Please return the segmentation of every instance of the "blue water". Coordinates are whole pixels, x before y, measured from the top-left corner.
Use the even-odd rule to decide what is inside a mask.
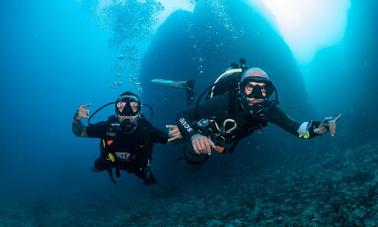
[[[351,177],[341,177],[346,191],[357,183],[360,188],[351,190],[354,194],[370,189],[369,200],[377,202],[376,175],[374,171],[377,136],[374,129],[378,126],[375,88],[377,71],[377,23],[373,19],[377,9],[375,1],[367,1],[366,5],[352,1],[345,37],[336,45],[320,51],[312,62],[300,71],[293,56],[283,40],[262,17],[255,16],[252,22],[240,19],[249,15],[251,9],[239,7],[243,1],[224,1],[224,8],[236,30],[244,28],[246,35],[224,29],[216,16],[209,13],[206,2],[199,1],[194,13],[179,11],[167,19],[156,32],[147,33],[146,37],[132,37],[138,52],[133,55],[125,42],[115,43],[114,38],[123,32],[116,25],[128,19],[133,22],[139,15],[135,13],[103,22],[90,1],[41,1],[11,1],[0,3],[0,48],[1,104],[0,121],[2,128],[0,135],[0,225],[9,226],[71,226],[174,225],[207,225],[220,226],[227,224],[238,226],[248,225],[311,224],[315,218],[324,220],[320,224],[360,225],[374,223],[378,215],[374,206],[344,196],[344,204],[349,204],[350,218],[333,217],[314,211],[311,217],[304,216],[320,197],[315,195],[306,202],[297,201],[292,203],[303,203],[303,213],[275,212],[275,206],[258,208],[262,198],[277,198],[280,190],[260,189],[261,185],[275,185],[278,178],[293,180],[298,187],[307,188],[311,176],[323,183],[335,182],[322,176],[350,176],[355,167],[370,174],[356,174],[358,181]],[[274,126],[241,142],[239,149],[232,155],[216,156],[202,168],[193,168],[181,161],[176,161],[181,149],[180,144],[160,145],[155,147],[153,165],[159,184],[149,188],[134,176],[123,173],[116,186],[112,185],[106,173],[91,173],[90,168],[98,155],[98,141],[94,139],[76,138],[71,131],[72,117],[80,104],[92,103],[92,111],[115,98],[126,89],[137,92],[146,103],[153,105],[156,114],[150,120],[162,130],[165,124],[174,123],[177,112],[185,108],[184,94],[180,91],[153,86],[148,81],[157,77],[180,80],[196,79],[199,94],[210,83],[232,62],[238,61],[239,57],[246,57],[248,61],[267,70],[276,83],[283,106],[292,116],[301,121],[321,118],[330,115],[343,114],[336,138],[327,135],[308,142],[302,142]],[[146,1],[151,7],[140,17],[159,12],[154,1]],[[249,191],[268,192],[253,199],[253,206],[244,201],[252,201],[247,195]],[[95,118],[100,120],[111,114],[113,109],[109,108]],[[264,38],[254,36],[247,32],[258,27]],[[122,64],[118,58],[125,48],[129,58]],[[366,155],[364,160],[351,159],[360,153]],[[114,81],[123,81],[122,87],[113,87]],[[346,163],[347,168],[337,164],[338,157]],[[287,197],[294,198],[299,196],[287,192]],[[300,182],[301,173],[309,177]],[[186,30],[188,24],[192,24],[192,32]],[[136,76],[137,82],[130,80],[130,75]],[[305,81],[301,73],[307,73]],[[259,209],[265,211],[259,217]],[[299,174],[297,178],[289,174]]]

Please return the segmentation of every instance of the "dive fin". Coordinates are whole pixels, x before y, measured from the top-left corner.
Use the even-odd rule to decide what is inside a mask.
[[[157,84],[168,87],[176,88],[185,89],[187,102],[187,106],[191,105],[193,103],[195,94],[194,89],[194,84],[195,84],[194,80],[178,81],[169,80],[163,79],[152,79],[151,82]]]
[[[116,185],[117,184],[114,178],[113,173],[111,168],[108,168],[107,171],[112,182],[112,183]]]
[[[169,87],[175,88],[179,88],[186,89],[187,85],[187,81],[177,81],[162,79],[152,79],[151,82],[154,83],[164,86]]]

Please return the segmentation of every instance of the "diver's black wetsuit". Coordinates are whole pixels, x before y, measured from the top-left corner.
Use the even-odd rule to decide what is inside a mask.
[[[140,118],[138,121],[137,127],[134,133],[127,135],[123,133],[117,125],[117,118],[111,115],[108,120],[93,124],[88,125],[87,132],[88,137],[101,139],[100,147],[102,152],[99,157],[95,162],[95,168],[100,171],[106,170],[110,170],[113,168],[117,168],[128,171],[129,173],[133,173],[144,180],[145,184],[155,183],[156,181],[152,174],[146,178],[146,173],[145,171],[151,158],[154,143],[160,143],[164,144],[167,143],[168,135],[162,131],[154,127],[144,118]],[[109,157],[110,152],[116,160],[112,161]]]
[[[252,134],[255,130],[263,128],[267,126],[269,122],[273,123],[294,135],[299,136],[298,130],[301,124],[290,117],[275,105],[266,105],[259,114],[257,113],[251,114],[251,112],[243,109],[236,94],[226,93],[227,94],[217,96],[208,100],[199,106],[196,114],[196,108],[192,107],[178,114],[177,124],[182,135],[187,141],[188,149],[184,152],[187,161],[194,163],[204,161],[208,155],[196,155],[193,151],[190,140],[191,136],[200,132],[194,123],[203,118],[214,118],[220,128],[226,119],[234,119],[238,127],[230,133],[222,135],[224,136],[226,147],[226,152],[232,152],[238,141]],[[310,121],[308,125],[309,127],[309,139],[319,134],[313,133],[313,129],[319,126],[320,122],[314,121]],[[226,129],[229,128],[226,124]]]

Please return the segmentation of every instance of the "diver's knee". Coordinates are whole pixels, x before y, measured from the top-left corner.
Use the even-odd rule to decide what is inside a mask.
[[[95,160],[94,165],[92,168],[93,173],[94,172],[98,172],[106,170],[108,167],[109,169],[109,167],[108,163],[101,158],[97,158],[99,159]]]

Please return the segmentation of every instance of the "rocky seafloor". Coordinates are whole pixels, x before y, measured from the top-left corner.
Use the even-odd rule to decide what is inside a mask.
[[[133,199],[125,198],[104,199],[103,204],[97,200],[93,202],[60,204],[49,201],[42,201],[40,206],[34,206],[33,209],[14,206],[0,209],[0,226],[177,226],[378,226],[378,220],[378,141],[352,149],[348,149],[332,152],[322,152],[305,155],[288,165],[270,167],[264,171],[254,175],[250,173],[236,176],[210,180],[204,186],[196,182],[186,185],[185,190],[172,191],[171,196],[159,196],[158,190],[166,190],[161,186],[156,186],[155,190]]]

